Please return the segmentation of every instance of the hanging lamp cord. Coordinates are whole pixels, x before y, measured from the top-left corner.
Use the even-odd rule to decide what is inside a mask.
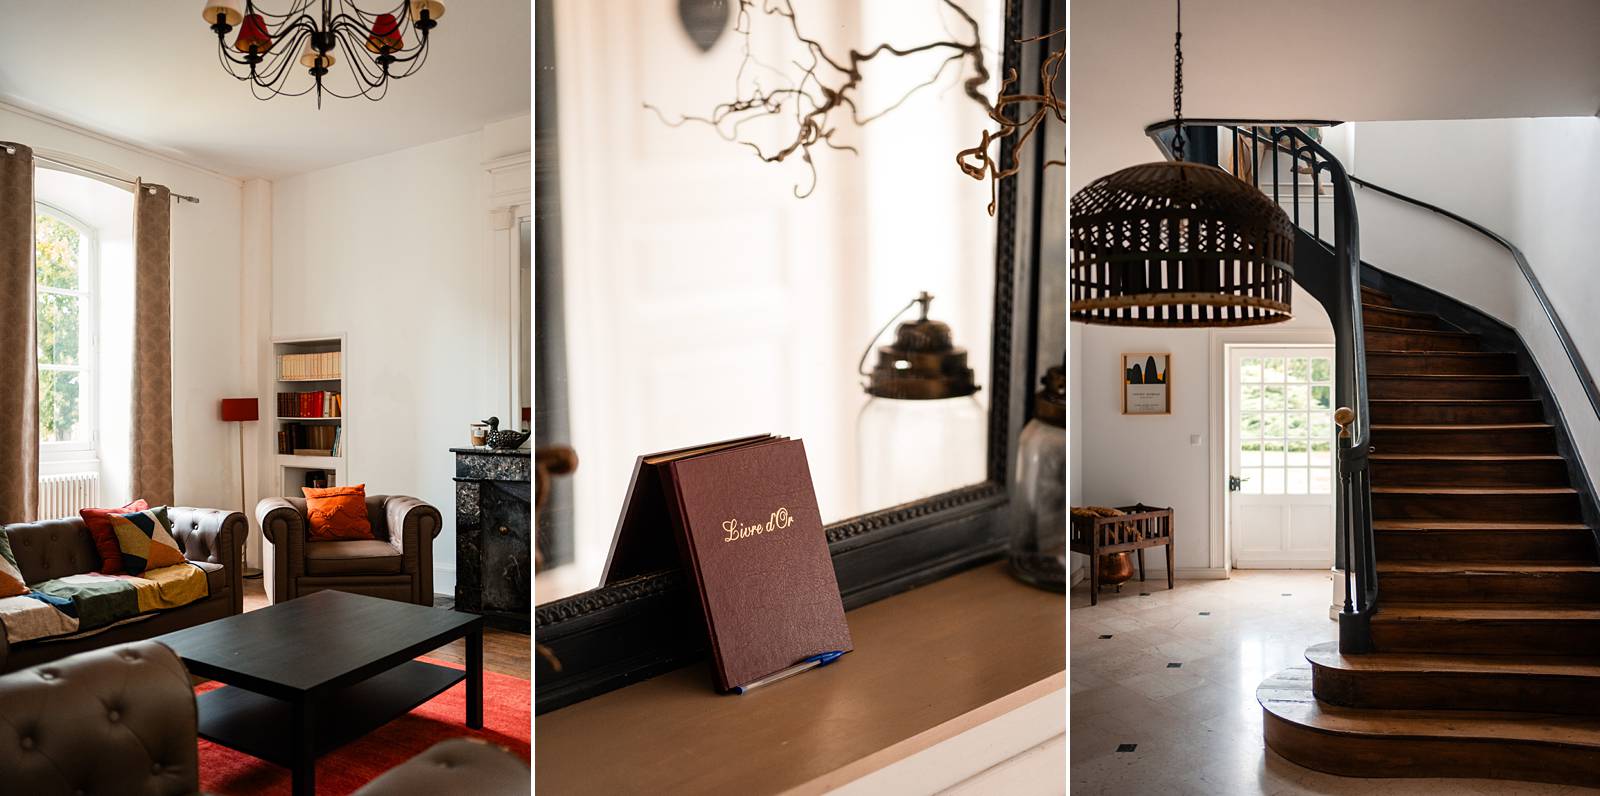
[[[1174,45],[1174,80],[1173,97],[1174,117],[1176,124],[1174,140],[1174,149],[1177,161],[1183,161],[1186,139],[1184,131],[1182,111],[1183,77],[1183,55],[1181,47],[1181,0],[1176,0],[1177,15]]]

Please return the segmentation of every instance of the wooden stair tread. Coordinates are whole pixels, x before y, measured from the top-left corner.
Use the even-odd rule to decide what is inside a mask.
[[[1521,374],[1419,374],[1369,374],[1369,381],[1376,379],[1394,380],[1398,379],[1431,382],[1476,381],[1503,381],[1524,380],[1528,377]],[[1498,399],[1502,400],[1520,400],[1518,399]]]
[[[1364,330],[1373,332],[1388,333],[1399,335],[1411,335],[1466,338],[1475,338],[1478,336],[1471,333],[1448,330],[1426,329],[1419,329],[1370,324],[1364,324]],[[1409,353],[1417,353],[1413,350],[1403,350]]]
[[[1265,710],[1282,719],[1326,733],[1385,738],[1439,738],[1459,740],[1502,741],[1573,746],[1600,751],[1600,717],[1500,711],[1430,710],[1381,710],[1340,707],[1318,701],[1312,693],[1309,665],[1293,667],[1263,681],[1257,692],[1258,700]]]
[[[1372,622],[1419,621],[1458,622],[1467,621],[1600,621],[1600,605],[1581,605],[1554,603],[1419,603],[1388,602],[1382,604],[1372,616]]]
[[[1375,460],[1398,461],[1453,461],[1498,462],[1502,461],[1519,462],[1544,461],[1565,461],[1559,454],[1471,453],[1371,453],[1368,459]]]
[[[1474,487],[1416,486],[1373,486],[1370,491],[1374,494],[1436,494],[1459,495],[1490,495],[1495,494],[1518,495],[1540,495],[1577,494],[1577,490],[1571,487],[1525,486]]]
[[[1519,562],[1423,561],[1393,561],[1375,563],[1378,573],[1452,575],[1466,574],[1571,573],[1600,573],[1600,565],[1537,561]]]
[[[1387,313],[1391,313],[1413,317],[1441,319],[1437,314],[1428,312],[1406,309],[1389,305],[1373,304],[1362,301],[1362,307],[1364,310],[1369,309]]]
[[[1504,423],[1500,424],[1374,424],[1369,427],[1374,431],[1383,430],[1405,431],[1416,430],[1465,431],[1501,431],[1551,429],[1553,425],[1546,423]]]
[[[1420,354],[1429,354],[1440,357],[1462,357],[1466,358],[1479,357],[1505,357],[1510,355],[1503,352],[1481,351],[1422,351],[1406,349],[1382,349],[1368,347],[1365,353],[1369,355],[1414,356]]]
[[[1468,531],[1541,532],[1554,531],[1588,531],[1588,526],[1582,523],[1509,521],[1472,521],[1416,519],[1383,519],[1373,521],[1374,531],[1412,531],[1435,532]]]
[[[1440,674],[1464,673],[1543,676],[1590,677],[1600,678],[1600,658],[1545,656],[1530,656],[1523,658],[1422,653],[1395,653],[1375,652],[1346,656],[1338,653],[1337,642],[1325,642],[1306,649],[1306,657],[1313,665],[1351,672],[1394,672]]]
[[[1376,404],[1414,404],[1437,405],[1462,405],[1475,406],[1497,404],[1519,404],[1540,403],[1542,399],[1536,398],[1369,398],[1369,403]]]

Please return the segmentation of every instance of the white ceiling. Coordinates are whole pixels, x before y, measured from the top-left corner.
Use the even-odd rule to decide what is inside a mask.
[[[311,96],[257,101],[218,64],[215,36],[201,19],[201,0],[0,0],[0,100],[236,177],[278,178],[475,131],[489,123],[530,113],[531,2],[527,0],[453,0],[434,32],[427,64],[412,77],[393,83],[384,101],[324,99],[320,112]],[[263,0],[263,7],[281,13],[289,0]],[[357,0],[373,10],[395,4],[392,0]]]
[[[1351,121],[1584,116],[1600,113],[1600,1],[1583,0],[1192,0],[1184,5],[1185,116],[1281,119],[1310,118]],[[1070,0],[1070,91],[1073,189],[1118,166],[1155,159],[1156,149],[1141,133],[1145,125],[1171,116],[1174,0]]]

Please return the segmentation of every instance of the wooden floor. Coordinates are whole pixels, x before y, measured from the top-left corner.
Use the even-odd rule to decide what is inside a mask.
[[[485,670],[525,680],[530,680],[531,660],[530,636],[489,628],[484,632],[484,664]],[[270,604],[265,594],[263,580],[248,578],[245,582],[244,610],[249,611],[266,607]],[[453,663],[464,663],[465,640],[458,640],[428,653],[429,657]]]

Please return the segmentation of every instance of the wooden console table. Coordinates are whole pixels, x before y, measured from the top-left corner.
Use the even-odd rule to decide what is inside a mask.
[[[1137,504],[1133,506],[1116,507],[1125,514],[1111,517],[1071,517],[1070,551],[1090,556],[1090,605],[1098,604],[1101,556],[1136,550],[1139,580],[1145,582],[1144,549],[1162,546],[1166,548],[1166,572],[1168,590],[1174,587],[1173,512],[1170,508],[1158,508]]]
[[[697,664],[536,717],[535,773],[536,789],[553,793],[820,793],[875,774],[925,749],[1000,720],[1065,690],[1065,602],[1060,595],[1026,586],[1010,577],[1002,564],[984,566],[848,612],[855,650],[834,664],[741,696],[716,693],[707,665]],[[1059,709],[1032,720],[1028,731],[1048,735],[1065,731]]]

